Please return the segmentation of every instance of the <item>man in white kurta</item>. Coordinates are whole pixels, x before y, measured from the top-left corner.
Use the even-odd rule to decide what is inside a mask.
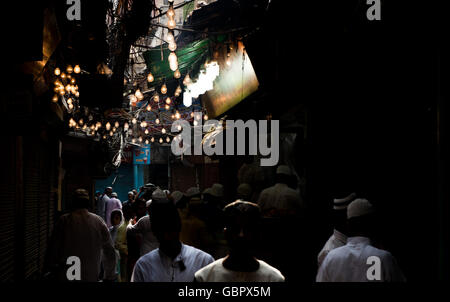
[[[346,245],[337,248],[330,251],[324,260],[319,269],[316,279],[317,282],[367,282],[371,281],[386,282],[399,282],[406,281],[393,255],[387,251],[373,247],[367,233],[372,224],[372,215],[374,211],[373,207],[367,199],[356,199],[350,203],[347,209],[347,217],[349,221],[349,236]]]

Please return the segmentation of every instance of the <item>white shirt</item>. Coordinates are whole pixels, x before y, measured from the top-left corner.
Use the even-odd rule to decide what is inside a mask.
[[[299,194],[297,191],[289,187],[286,184],[278,183],[273,186],[265,189],[261,193],[258,200],[258,204],[261,208],[262,211],[273,209],[290,210],[298,210],[304,205]]]
[[[207,253],[193,247],[183,244],[182,245],[180,253],[173,260],[162,252],[161,252],[159,248],[143,256],[136,262],[131,279],[131,282],[190,282],[194,281],[194,276],[195,272],[214,261],[213,257]]]
[[[98,216],[89,212],[85,209],[80,209],[64,215],[60,217],[54,229],[51,242],[49,246],[49,258],[52,266],[65,267],[68,256],[76,256],[80,258],[81,278],[82,281],[98,281],[100,270],[100,266],[103,256],[103,265],[106,279],[112,280],[116,276],[115,272],[116,256],[114,249],[114,245],[107,227],[103,220]],[[67,281],[65,272],[61,272],[60,278]]]
[[[280,271],[261,260],[257,260],[259,263],[259,267],[256,271],[252,272],[240,272],[227,269],[223,266],[223,262],[225,258],[221,258],[206,266],[195,273],[195,277],[196,281],[201,282],[284,282],[285,280],[284,276],[282,275]]]
[[[380,260],[380,281],[389,282],[397,282],[406,281],[394,257],[387,251],[376,248],[370,245],[370,239],[365,237],[348,237],[346,245],[335,249],[329,252],[319,269],[316,279],[317,282],[368,282],[367,271],[374,264],[367,264],[367,259],[372,256],[377,256]]]
[[[335,229],[333,233],[325,244],[324,246],[318,255],[318,266],[320,267],[321,264],[330,251],[334,249],[345,245],[347,241],[347,236],[340,232]]]
[[[116,209],[122,209],[122,204],[119,199],[113,197],[106,200],[105,207],[106,223],[108,227],[108,228],[112,226],[111,223],[111,212]]]
[[[140,247],[140,257],[158,248],[159,247],[159,243],[151,228],[150,215],[145,216],[140,218],[137,223],[133,225],[129,223],[128,229],[130,232],[134,232],[142,234],[143,240],[142,238],[142,243]]]

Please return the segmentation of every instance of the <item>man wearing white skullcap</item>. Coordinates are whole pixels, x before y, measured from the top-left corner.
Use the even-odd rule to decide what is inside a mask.
[[[260,195],[257,203],[260,207],[263,215],[267,217],[282,216],[294,214],[298,214],[304,206],[303,202],[298,192],[288,186],[292,173],[289,167],[285,165],[281,165],[277,167],[276,174],[276,184],[263,190]]]
[[[346,231],[347,227],[346,217],[348,204],[356,198],[356,193],[352,193],[344,198],[334,199],[333,204],[333,221],[334,229],[333,233],[323,247],[318,256],[318,265],[319,267],[329,252],[334,249],[345,245],[347,241]]]
[[[388,282],[404,282],[405,278],[398,265],[395,259],[390,252],[376,248],[371,245],[370,235],[372,231],[374,223],[374,209],[371,203],[366,199],[356,199],[349,204],[347,208],[348,230],[348,237],[346,245],[337,248],[330,251],[323,261],[316,277],[316,282],[367,282],[371,281]]]

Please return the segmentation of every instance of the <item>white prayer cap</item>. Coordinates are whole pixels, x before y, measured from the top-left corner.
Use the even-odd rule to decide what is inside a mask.
[[[152,194],[152,199],[166,199],[167,197],[166,193],[160,189],[158,187]]]
[[[366,199],[356,199],[350,203],[347,208],[347,219],[353,218],[354,217],[358,217],[369,214],[374,212],[374,209],[371,203]]]
[[[196,187],[191,187],[186,191],[185,195],[188,197],[190,197],[200,194],[200,190]]]
[[[276,174],[282,174],[290,176],[292,174],[290,168],[286,165],[280,165],[277,167]]]
[[[333,200],[333,209],[336,210],[345,210],[352,201],[356,199],[356,193],[351,193],[351,194],[343,198]]]
[[[151,203],[152,203],[152,199],[151,199],[147,201],[146,202],[146,206],[147,208],[150,207]]]
[[[179,201],[181,200],[184,195],[182,192],[178,191],[174,191],[169,195],[172,197],[173,201],[175,204]]]
[[[113,197],[116,197],[117,199],[118,196],[116,192],[115,192],[111,193],[112,198]]]

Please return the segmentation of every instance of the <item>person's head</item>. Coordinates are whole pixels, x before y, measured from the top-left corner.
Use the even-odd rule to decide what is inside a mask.
[[[178,254],[180,246],[179,235],[181,228],[181,220],[176,206],[169,200],[156,199],[151,202],[149,209],[149,212],[152,230],[159,242],[161,250],[168,255],[174,257]]]
[[[138,198],[133,204],[134,211],[136,215],[137,219],[138,219],[146,215],[147,214],[146,201],[140,198]]]
[[[138,193],[136,189],[133,189],[132,191],[135,197],[139,194]]]
[[[246,200],[250,200],[250,199],[252,195],[252,189],[250,185],[246,183],[243,183],[239,185],[237,189],[237,199]]]
[[[105,190],[105,194],[109,197],[111,197],[111,195],[113,192],[113,188],[111,187],[106,187]]]
[[[88,191],[84,189],[76,189],[73,194],[72,201],[72,208],[73,210],[82,209],[88,209],[90,205],[90,200]]]
[[[122,211],[118,209],[116,209],[111,212],[110,220],[111,218],[111,224],[112,226],[116,226],[120,225],[120,224],[122,220]]]
[[[101,192],[100,191],[96,191],[94,196],[97,198],[101,195]]]
[[[124,203],[122,209],[123,215],[125,220],[128,221],[132,218],[134,217],[134,210],[132,204],[131,205],[128,201],[127,203]]]
[[[110,196],[112,198],[118,198],[118,194],[116,192],[112,192]]]
[[[374,222],[375,214],[375,210],[372,204],[366,199],[356,199],[350,203],[347,208],[348,234],[349,237],[356,236],[372,237],[375,227]]]
[[[342,198],[337,198],[333,200],[333,209],[332,216],[333,224],[334,228],[342,233],[346,234],[347,232],[347,208],[350,203],[357,198],[355,193],[352,193]]]
[[[260,239],[261,216],[261,212],[260,208],[257,204],[240,200],[233,202],[224,207],[225,225],[225,237],[230,248],[230,253],[252,255],[256,252],[254,250]]]
[[[169,195],[169,199],[178,207],[176,208],[181,208],[185,206],[182,206],[184,198],[184,194],[180,191],[174,191]]]
[[[280,165],[277,167],[276,174],[276,183],[280,183],[288,185],[292,182],[291,181],[292,173],[290,167],[286,165]]]
[[[127,197],[128,201],[129,201],[133,202],[135,197],[134,193],[131,191],[129,193],[128,191]]]
[[[204,190],[203,193],[203,198],[206,203],[221,205],[223,201],[224,194],[224,190],[223,185],[216,183],[211,186],[211,187]]]

